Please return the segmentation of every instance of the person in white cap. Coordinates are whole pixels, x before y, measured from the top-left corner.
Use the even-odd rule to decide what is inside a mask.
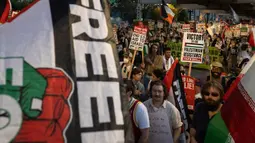
[[[225,75],[226,74],[222,71],[224,71],[223,69],[223,65],[219,62],[213,62],[211,65],[210,76],[206,79],[209,81],[215,80],[219,82],[220,84],[221,82],[221,77]]]

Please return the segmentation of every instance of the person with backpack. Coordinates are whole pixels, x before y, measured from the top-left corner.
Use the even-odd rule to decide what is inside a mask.
[[[126,119],[126,121],[128,128],[126,134],[125,143],[146,143],[148,142],[150,123],[147,109],[143,103],[133,97],[135,91],[135,87],[134,83],[130,80],[129,80],[127,81],[126,82],[126,93],[128,97],[129,101],[128,108],[129,106],[129,113]]]

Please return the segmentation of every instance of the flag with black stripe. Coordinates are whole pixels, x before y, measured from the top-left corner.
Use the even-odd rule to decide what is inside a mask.
[[[161,11],[161,17],[170,24],[172,24],[175,14],[168,6],[164,0],[162,0]]]
[[[185,133],[188,132],[189,132],[189,125],[191,124],[191,120],[189,115],[188,112],[188,108],[185,93],[184,86],[184,82],[183,84],[180,68],[180,64],[178,60],[175,60],[170,69],[167,73],[164,79],[164,82],[168,90],[168,91],[170,90],[174,91],[172,92],[174,97],[175,105],[179,111],[181,115],[184,126],[183,125],[183,130],[182,135],[180,138],[180,140],[186,142],[186,138]]]
[[[0,133],[1,143],[37,143],[41,142],[48,143],[117,143],[124,142],[124,133],[123,106],[126,102],[122,95],[119,65],[110,19],[109,5],[107,0],[32,0],[18,1],[12,0],[12,4],[18,7],[13,9],[12,16],[4,20],[0,26],[0,69]],[[7,6],[5,2],[5,6],[1,5],[0,12],[1,17],[4,10]]]

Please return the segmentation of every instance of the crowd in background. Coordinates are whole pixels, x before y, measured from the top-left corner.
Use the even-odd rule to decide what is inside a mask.
[[[133,120],[133,132],[137,138],[136,142],[139,142],[139,135],[146,143],[146,134],[148,138],[150,125],[144,125],[143,122],[147,123],[151,115],[157,110],[161,111],[161,106],[167,110],[162,111],[167,113],[170,123],[175,122],[172,126],[172,141],[175,143],[182,142],[181,139],[177,139],[180,135],[180,128],[182,125],[179,111],[174,107],[175,103],[171,93],[165,92],[165,84],[162,82],[166,74],[175,60],[179,58],[171,56],[171,47],[167,44],[169,41],[178,43],[182,43],[183,33],[179,32],[177,28],[166,28],[148,32],[146,41],[144,45],[143,53],[139,51],[134,55],[134,51],[129,49],[133,29],[130,27],[126,27],[124,28],[119,28],[117,32],[118,40],[117,48],[119,53],[119,58],[122,71],[122,77],[127,87],[127,92],[132,92],[128,94],[131,98],[130,103],[130,113],[132,116],[135,101],[139,101],[143,102],[147,109],[138,112],[144,116],[137,115],[141,119]],[[222,97],[229,88],[231,84],[253,55],[251,47],[248,42],[248,36],[237,38],[227,38],[222,36],[223,30],[218,34],[211,35],[207,32],[204,33],[204,37],[206,46],[216,47],[223,58],[218,61],[210,62],[211,68],[207,80],[202,82],[199,78],[197,78],[195,87],[196,95],[194,100],[196,107],[191,116],[193,118],[190,132],[185,134],[187,139],[185,142],[198,143],[203,143],[205,138],[206,130],[209,121],[220,109],[223,103]],[[187,75],[187,68],[183,65],[181,65],[181,75]],[[139,130],[139,120],[141,120],[141,127]],[[160,99],[161,91],[164,98]],[[132,66],[133,55],[135,58],[134,62]],[[136,132],[134,128],[138,130],[141,132]],[[149,114],[144,114],[144,112],[148,112]],[[157,107],[158,101],[159,99],[159,104]]]

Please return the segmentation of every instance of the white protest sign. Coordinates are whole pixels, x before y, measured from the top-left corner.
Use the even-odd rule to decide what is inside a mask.
[[[191,26],[190,28],[190,24],[183,24],[182,26],[182,30],[183,34],[185,32],[190,32]]]
[[[196,24],[196,31],[199,33],[204,33],[206,29],[206,27],[205,23],[200,23]]]
[[[161,21],[157,21],[157,26],[160,30],[161,29],[164,27],[164,23]]]
[[[132,36],[131,41],[129,47],[129,49],[141,51],[143,51],[144,44],[146,39],[147,29],[145,28],[141,28],[137,26],[135,26]]]
[[[204,38],[202,34],[200,33],[194,33],[186,32],[185,31],[182,45],[182,49],[181,60],[183,62],[202,63],[203,57],[204,42]]]
[[[148,143],[173,143],[173,139],[169,120],[167,114],[164,112],[156,111],[158,112],[151,112],[149,113],[150,125],[150,130]]]
[[[240,29],[240,35],[243,36],[248,36],[249,34],[249,28],[247,23],[246,25],[242,25]]]

